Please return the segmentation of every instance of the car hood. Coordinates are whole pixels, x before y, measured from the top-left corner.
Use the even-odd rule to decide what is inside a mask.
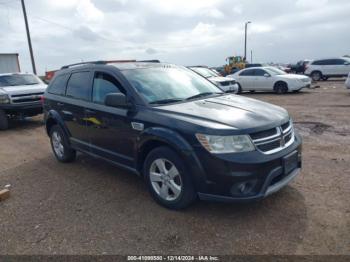
[[[0,87],[0,91],[1,91],[7,94],[12,95],[28,94],[35,93],[41,93],[45,91],[47,86],[48,85],[42,84],[38,84],[36,85],[26,85],[16,86]]]
[[[303,75],[293,74],[286,74],[284,75],[278,75],[279,78],[288,79],[298,79],[300,80],[305,79],[309,79],[309,77]]]
[[[222,95],[224,96],[215,97],[189,102],[163,106],[156,108],[163,113],[166,113],[175,117],[181,118],[190,122],[196,122],[195,120],[200,123],[206,122],[208,127],[215,126],[221,128],[226,127],[232,129],[247,130],[251,129],[258,130],[262,130],[266,128],[277,126],[288,121],[289,117],[288,112],[282,108],[271,104],[248,98],[236,95]]]
[[[219,82],[223,82],[234,81],[234,80],[233,78],[221,77],[211,77],[207,79],[211,80],[209,81]]]

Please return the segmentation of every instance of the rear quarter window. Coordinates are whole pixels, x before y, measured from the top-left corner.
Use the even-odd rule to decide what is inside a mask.
[[[64,95],[65,93],[66,86],[69,75],[65,74],[67,75],[59,75],[56,77],[54,79],[50,84],[48,87],[48,93],[54,94],[57,95]]]
[[[90,72],[86,71],[82,72],[78,72],[72,73],[68,81],[67,85],[67,89],[66,96],[69,97],[81,100],[90,101],[91,99],[91,93],[92,89],[91,76]]]

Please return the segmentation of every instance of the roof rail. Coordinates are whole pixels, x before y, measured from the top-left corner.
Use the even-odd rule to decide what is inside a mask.
[[[66,65],[61,67],[61,69],[65,69],[76,66],[88,64],[105,64],[105,61],[89,61],[87,62],[83,62],[77,63]]]
[[[66,65],[61,67],[61,69],[65,69],[76,66],[90,64],[96,64],[96,65],[100,64],[117,63],[124,63],[139,62],[156,63],[160,63],[160,61],[155,59],[153,60],[117,60],[110,60],[102,61],[104,60],[94,61],[90,61],[77,63]]]

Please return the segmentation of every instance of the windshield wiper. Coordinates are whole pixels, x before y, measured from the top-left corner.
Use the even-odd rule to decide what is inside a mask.
[[[26,83],[28,84],[24,84],[27,85],[35,85],[39,83]]]
[[[186,98],[186,100],[189,100],[202,97],[211,95],[216,94],[222,94],[224,93],[214,92],[202,92],[204,93],[200,93],[196,95]]]
[[[165,99],[153,101],[148,104],[165,104],[177,102],[183,101],[183,99],[179,99],[174,98],[170,99]]]

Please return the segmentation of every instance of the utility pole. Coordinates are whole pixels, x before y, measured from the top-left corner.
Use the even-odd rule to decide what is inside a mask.
[[[22,8],[25,22],[27,38],[29,47],[30,54],[32,66],[33,72],[35,75],[37,74],[36,69],[34,58],[32,47],[30,34],[26,11],[24,0],[21,0]]]
[[[246,61],[247,57],[247,52],[246,54],[247,50],[247,28],[249,23],[250,25],[251,21],[249,21],[245,23],[245,38],[244,53],[244,61]]]
[[[253,50],[251,50],[251,65],[253,62]]]

